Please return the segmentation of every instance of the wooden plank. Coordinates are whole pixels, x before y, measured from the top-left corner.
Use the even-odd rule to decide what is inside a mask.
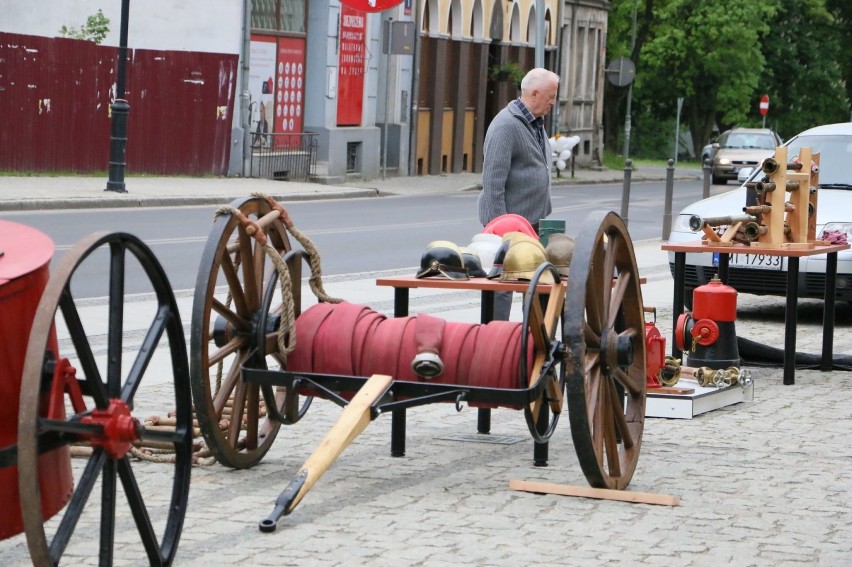
[[[597,489],[596,488],[517,480],[510,480],[509,485],[510,489],[529,492],[600,499],[659,505],[675,506],[679,505],[680,500],[678,496],[674,496],[654,493],[632,492],[619,490]]]
[[[648,387],[647,392],[649,394],[662,394],[685,395],[692,394],[695,392],[694,388],[673,387],[669,386],[661,386],[659,387]]]

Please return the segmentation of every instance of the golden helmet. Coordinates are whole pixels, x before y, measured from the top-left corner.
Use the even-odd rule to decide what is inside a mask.
[[[541,264],[547,262],[546,254],[543,246],[537,241],[520,240],[512,244],[507,251],[503,263],[503,270],[500,276],[500,281],[513,280],[530,280]],[[539,282],[545,284],[554,284],[554,279],[551,271],[547,270],[541,274]]]

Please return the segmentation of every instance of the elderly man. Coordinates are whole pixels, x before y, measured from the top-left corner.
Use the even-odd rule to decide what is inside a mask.
[[[551,213],[551,151],[544,127],[543,118],[556,102],[559,80],[558,74],[542,68],[534,68],[521,80],[521,95],[497,114],[487,129],[484,145],[483,188],[478,200],[479,220],[484,226],[496,217],[508,213],[518,214],[527,219],[537,232],[540,220]],[[500,292],[495,297],[494,319],[508,320],[511,307],[512,292]]]
[[[479,220],[484,225],[501,214],[514,213],[523,216],[537,229],[538,222],[551,213],[550,185],[551,181],[551,152],[542,119],[550,111],[556,100],[559,82],[559,75],[542,68],[535,68],[528,72],[521,82],[521,96],[507,105],[491,122],[485,135],[483,171],[483,189],[479,198]]]

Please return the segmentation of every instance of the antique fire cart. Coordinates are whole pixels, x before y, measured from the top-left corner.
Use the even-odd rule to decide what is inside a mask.
[[[568,279],[561,282],[554,266],[543,262],[525,287],[523,322],[451,323],[427,316],[387,318],[369,309],[329,297],[323,290],[318,252],[308,238],[295,228],[286,211],[271,198],[255,195],[219,209],[201,261],[193,305],[190,356],[190,374],[198,423],[206,444],[221,464],[236,468],[252,467],[264,457],[283,426],[296,425],[315,397],[330,400],[345,408],[336,424],[279,497],[271,515],[259,523],[262,531],[274,531],[281,516],[290,513],[349,443],[378,415],[392,414],[391,455],[404,452],[405,409],[442,401],[481,408],[508,408],[522,411],[537,450],[545,449],[563,410],[567,405],[573,441],[585,477],[594,488],[625,489],[635,472],[644,426],[646,390],[645,324],[640,284],[632,243],[622,219],[612,212],[592,213],[579,232]],[[418,375],[412,370],[412,358],[427,349],[441,358],[445,366],[441,376]],[[310,265],[310,285],[319,302],[302,311],[301,283],[303,263]],[[291,248],[291,235],[303,246],[301,250]]]

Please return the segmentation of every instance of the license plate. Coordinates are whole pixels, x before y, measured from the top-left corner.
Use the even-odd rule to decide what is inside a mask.
[[[749,254],[733,253],[729,255],[729,267],[735,267],[755,269],[777,270],[780,271],[785,268],[784,258],[781,256],[761,254]],[[713,253],[713,262],[714,266],[718,266],[719,262],[719,253]]]

